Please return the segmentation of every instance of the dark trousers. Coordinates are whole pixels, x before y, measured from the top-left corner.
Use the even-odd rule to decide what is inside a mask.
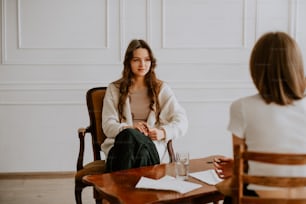
[[[159,164],[160,162],[159,156],[155,145],[149,137],[134,129],[128,128],[120,132],[116,137],[114,145],[109,152],[106,164],[106,172],[110,172],[132,168],[136,168],[138,167]]]

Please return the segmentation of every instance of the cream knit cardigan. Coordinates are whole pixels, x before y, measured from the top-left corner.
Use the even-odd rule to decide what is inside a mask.
[[[166,134],[166,139],[161,141],[154,141],[162,163],[165,163],[169,161],[169,156],[167,150],[167,142],[172,139],[176,139],[177,138],[185,135],[187,131],[188,127],[188,121],[185,110],[178,102],[176,98],[174,93],[167,83],[164,82],[162,86],[158,97],[160,104],[161,109],[160,118],[160,124],[156,126],[155,112],[153,111],[150,112],[148,117],[147,122],[150,127],[154,127],[164,129]],[[108,153],[113,146],[115,138],[122,129],[126,126],[133,126],[133,121],[131,111],[129,97],[124,105],[124,116],[126,117],[126,121],[121,123],[119,121],[119,117],[117,106],[119,98],[119,90],[112,82],[108,87],[104,99],[104,103],[102,113],[102,127],[104,132],[107,137],[101,147],[101,148],[107,158]]]

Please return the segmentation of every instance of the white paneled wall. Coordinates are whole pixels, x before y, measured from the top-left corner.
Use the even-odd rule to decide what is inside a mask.
[[[77,129],[89,125],[85,97],[86,90],[95,86],[106,86],[121,75],[123,54],[129,41],[134,38],[143,38],[149,42],[158,60],[157,72],[159,77],[170,84],[188,114],[190,125],[187,135],[175,142],[175,149],[188,149],[191,153],[191,157],[196,158],[213,154],[222,154],[231,156],[231,136],[227,129],[229,104],[239,97],[255,93],[248,71],[248,60],[252,46],[258,37],[264,32],[279,30],[287,32],[297,40],[306,57],[306,28],[303,23],[306,16],[306,1],[302,0],[89,0],[1,0],[1,8],[0,81],[0,172],[69,171],[75,170],[76,159],[79,147]],[[86,161],[91,159],[90,152],[86,151]]]

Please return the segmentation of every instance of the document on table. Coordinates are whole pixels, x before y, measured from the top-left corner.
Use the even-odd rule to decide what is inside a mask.
[[[179,180],[173,177],[169,176],[165,176],[159,179],[153,179],[145,177],[141,177],[136,186],[136,188],[154,189],[161,190],[170,190],[178,192],[183,194],[201,187],[202,185],[186,181]]]
[[[198,172],[190,173],[189,175],[208,184],[210,185],[214,185],[224,180],[222,179],[220,179],[216,173],[215,170],[211,169],[209,170],[207,170]]]

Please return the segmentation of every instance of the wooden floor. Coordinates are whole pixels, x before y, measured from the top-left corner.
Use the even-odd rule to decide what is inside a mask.
[[[13,178],[6,179],[0,178],[0,204],[75,204],[74,195],[74,180],[73,176],[69,176],[65,178],[23,178],[11,179]],[[86,187],[83,192],[83,204],[95,204],[93,197],[92,187]]]

